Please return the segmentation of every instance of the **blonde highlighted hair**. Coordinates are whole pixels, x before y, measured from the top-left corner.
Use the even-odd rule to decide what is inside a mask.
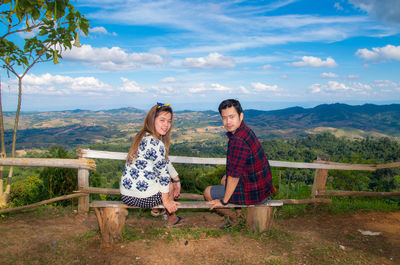
[[[145,135],[147,133],[151,134],[154,138],[159,139],[163,142],[166,150],[165,157],[167,158],[168,153],[170,144],[172,124],[173,122],[173,113],[172,108],[168,105],[169,106],[164,105],[160,106],[161,105],[154,105],[147,114],[143,125],[142,129],[137,133],[132,141],[130,149],[128,153],[126,161],[131,164],[137,157],[138,153],[138,148],[142,139]],[[171,113],[171,127],[168,132],[164,135],[158,135],[155,129],[155,120],[161,112],[166,112]]]

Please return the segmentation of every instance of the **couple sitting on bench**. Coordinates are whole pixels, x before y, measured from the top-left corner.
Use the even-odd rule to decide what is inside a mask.
[[[130,206],[135,206],[145,208],[150,208],[163,204],[168,217],[167,226],[176,226],[184,223],[183,218],[176,215],[177,207],[180,203],[173,200],[180,195],[181,186],[178,174],[168,159],[168,154],[171,136],[171,129],[173,122],[173,112],[169,104],[156,103],[148,113],[144,121],[144,126],[136,135],[133,140],[127,157],[125,169],[121,177],[120,192],[124,203]],[[217,209],[229,203],[245,205],[251,205],[262,204],[267,201],[274,190],[270,168],[267,158],[254,132],[243,123],[243,111],[239,101],[232,99],[222,101],[218,108],[224,127],[227,131],[226,135],[229,139],[227,153],[226,174],[221,181],[221,185],[207,187],[204,192],[204,196],[211,208],[228,217],[230,222],[234,224],[238,221],[236,214],[229,209]],[[152,209],[152,216],[163,214],[162,209]]]

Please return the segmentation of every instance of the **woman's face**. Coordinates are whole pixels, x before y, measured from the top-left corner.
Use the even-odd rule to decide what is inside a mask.
[[[172,117],[171,113],[165,111],[161,111],[155,119],[155,129],[157,134],[161,136],[166,135],[169,130],[170,130],[172,122]]]

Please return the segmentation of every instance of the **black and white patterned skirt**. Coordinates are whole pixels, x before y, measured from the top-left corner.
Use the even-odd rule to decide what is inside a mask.
[[[134,206],[142,208],[152,208],[158,205],[162,204],[161,193],[161,192],[158,193],[152,196],[145,198],[137,198],[137,197],[122,195],[121,193],[122,201],[122,202],[130,206]]]

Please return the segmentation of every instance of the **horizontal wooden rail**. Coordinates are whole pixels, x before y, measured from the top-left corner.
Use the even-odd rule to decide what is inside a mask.
[[[332,203],[332,201],[331,199],[323,198],[312,198],[308,199],[282,199],[280,200],[284,203],[283,204],[287,205],[291,204],[289,205],[296,204],[294,205],[303,204],[320,203]]]
[[[318,169],[351,170],[374,171],[378,168],[377,164],[357,164],[337,163],[333,162],[315,163],[298,162],[280,161],[270,160],[269,162],[272,167],[299,168]],[[82,157],[87,158],[108,159],[121,160],[126,160],[127,153],[119,152],[100,151],[87,149],[80,149],[78,154]],[[221,165],[226,164],[226,158],[206,158],[196,157],[174,156],[169,156],[169,159],[174,163],[206,164]],[[396,167],[397,163],[392,163],[387,165],[390,167]],[[380,168],[388,168],[384,165],[379,165],[379,169]]]
[[[376,192],[356,191],[352,191],[332,190],[318,190],[317,195],[318,196],[358,196],[377,197],[383,197],[400,196],[400,192]]]
[[[47,158],[0,158],[0,166],[16,166],[47,167],[70,168],[82,169],[86,169],[95,170],[96,168],[95,162],[93,160],[84,158],[78,159],[69,159]]]
[[[5,213],[7,213],[17,211],[24,210],[32,208],[46,204],[52,203],[57,201],[70,199],[85,196],[87,196],[87,194],[77,193],[75,194],[71,194],[58,197],[46,200],[28,205],[12,208],[0,209],[0,214]]]

